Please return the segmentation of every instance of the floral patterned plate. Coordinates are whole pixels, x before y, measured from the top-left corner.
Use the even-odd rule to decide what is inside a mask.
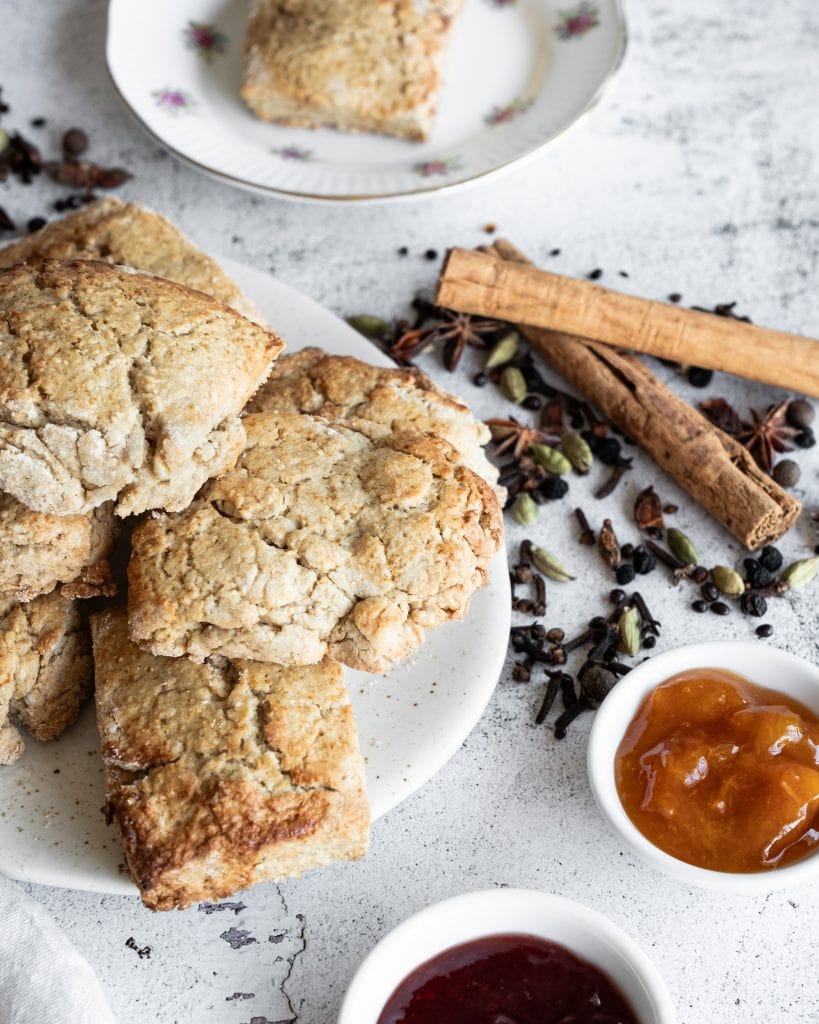
[[[243,188],[305,200],[375,200],[417,195],[480,180],[530,155],[564,131],[593,106],[624,55],[626,32],[620,0],[465,0],[464,13],[454,32],[437,120],[430,140],[420,144],[371,135],[289,128],[259,121],[246,109],[239,95],[246,4],[227,0],[110,0],[107,47],[108,68],[122,99],[152,135],[182,159],[201,170]]]

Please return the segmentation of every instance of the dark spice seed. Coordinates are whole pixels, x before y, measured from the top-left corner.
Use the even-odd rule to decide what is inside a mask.
[[[686,375],[688,382],[693,386],[699,388],[703,388],[709,385],[713,378],[713,371],[709,369],[693,366],[687,369]]]
[[[656,558],[648,552],[636,550],[633,559],[633,565],[636,572],[643,575],[652,572],[656,567]]]
[[[701,587],[701,593],[705,601],[712,602],[719,600],[719,592],[716,586],[711,582],[706,582]]]
[[[747,573],[748,572],[752,573],[756,571],[758,564],[757,559],[753,557],[746,557],[743,561],[743,567]]]
[[[522,407],[528,410],[539,410],[542,405],[542,401],[541,397],[535,394],[531,394],[526,397],[521,404]]]
[[[814,421],[815,415],[815,410],[813,406],[809,401],[802,399],[798,399],[790,402],[787,407],[786,418],[789,425],[801,429],[809,426]]]
[[[82,129],[76,128],[72,128],[65,133],[62,140],[63,151],[70,156],[78,156],[87,150],[89,142],[87,134]]]
[[[643,648],[647,649],[651,649],[655,647],[657,642],[656,637],[652,635],[649,635],[643,638],[642,643]]]
[[[47,122],[44,117],[34,117],[30,122],[31,127],[37,128],[41,128],[45,126]]]
[[[675,292],[668,295],[668,299],[671,303],[675,303],[675,304],[680,302],[682,298],[682,293]]]
[[[756,567],[752,570],[748,572],[748,580],[754,589],[763,589],[771,585],[774,581],[775,576],[759,563],[756,563]]]
[[[590,628],[595,630],[600,629],[606,626],[606,619],[602,616],[597,615],[590,620],[588,624]]]
[[[704,600],[695,600],[691,606],[694,611],[698,613],[705,613],[708,609],[708,603]]]
[[[45,218],[39,216],[30,219],[27,223],[27,229],[29,233],[32,233],[39,230],[46,225],[47,222]]]
[[[635,570],[633,565],[629,563],[624,563],[616,568],[615,576],[617,583],[622,586],[631,583],[635,577]]]
[[[771,572],[776,572],[782,567],[784,559],[780,551],[772,545],[768,545],[763,548],[759,555],[759,561],[765,568]]]
[[[728,605],[721,601],[717,601],[710,605],[710,610],[715,614],[722,616],[729,614],[730,610]]]
[[[626,272],[622,270],[620,270],[619,272],[618,270],[618,275],[624,278],[629,278],[630,275]]]
[[[767,611],[767,603],[764,597],[752,592],[746,592],[742,597],[740,603],[741,610],[744,614],[755,617],[761,617],[765,615]]]
[[[523,682],[529,682],[531,677],[530,670],[522,663],[515,663],[513,668],[512,677],[514,681]]]
[[[588,279],[593,280],[597,280],[601,278],[603,274],[602,268],[596,268],[587,275]]]
[[[698,566],[691,572],[691,577],[693,581],[699,584],[704,583],[708,578],[708,570],[702,566]]]
[[[397,254],[401,257],[406,257],[409,253],[409,248],[406,246],[402,246],[397,250]]]
[[[561,251],[561,249],[557,248],[555,248],[550,251],[549,255],[553,257],[560,255]]]
[[[795,444],[799,447],[805,449],[813,447],[816,442],[814,433],[811,427],[804,427],[793,439]]]
[[[560,477],[549,476],[539,485],[538,490],[541,495],[548,500],[558,500],[564,497],[568,493],[569,487],[568,483]]]
[[[488,375],[483,372],[477,372],[473,378],[473,384],[478,387],[484,387],[488,383],[489,379]]]
[[[609,595],[609,599],[612,603],[617,604],[625,600],[626,596],[625,592],[621,589],[613,589]]]
[[[784,459],[777,463],[774,468],[772,474],[773,479],[781,486],[785,488],[790,488],[797,485],[801,476],[801,470],[798,464],[794,460],[788,459]]]
[[[424,258],[430,261],[438,259],[438,250],[431,248],[426,250],[424,254]]]
[[[613,466],[617,464],[620,458],[622,448],[620,443],[616,438],[608,437],[600,441],[595,452],[596,455],[603,464]]]
[[[633,555],[635,550],[634,545],[630,543],[625,543],[621,548],[621,556],[625,559],[630,559]]]
[[[766,623],[762,624],[756,628],[756,635],[761,638],[765,638],[770,637],[773,633],[773,629],[772,625]]]

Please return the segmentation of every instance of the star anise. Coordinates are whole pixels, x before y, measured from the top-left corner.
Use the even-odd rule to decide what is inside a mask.
[[[753,456],[758,464],[766,473],[771,473],[777,453],[794,450],[789,442],[799,431],[787,425],[786,418],[788,400],[786,399],[776,405],[770,407],[764,415],[756,410],[751,410],[752,423],[742,423],[742,429],[736,434],[737,438]]]
[[[493,454],[500,456],[511,450],[514,458],[520,459],[532,443],[557,443],[554,437],[539,429],[519,422],[513,418],[494,418],[486,421],[486,425],[489,426],[493,441],[496,446]]]
[[[466,347],[487,348],[486,338],[502,329],[505,325],[501,321],[478,318],[471,315],[439,307],[433,307],[434,320],[423,326],[417,324],[402,334],[389,346],[389,354],[397,361],[407,364],[428,343],[443,343],[443,363],[450,372],[456,369]]]

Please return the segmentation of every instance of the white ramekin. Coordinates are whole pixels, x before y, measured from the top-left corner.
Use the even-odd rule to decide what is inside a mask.
[[[644,952],[625,932],[597,912],[565,898],[543,892],[500,887],[456,896],[421,910],[386,935],[363,961],[350,985],[338,1016],[338,1024],[375,1024],[386,1003],[399,984],[420,965],[448,948],[493,934],[514,933],[531,935],[560,943],[607,974],[629,1000],[641,1024],[676,1024],[676,1015],[662,979]]]
[[[754,894],[800,885],[819,876],[819,848],[801,860],[781,868],[748,873],[719,872],[694,866],[665,853],[646,838],[631,821],[624,809],[616,790],[614,768],[616,751],[625,732],[647,695],[659,684],[680,672],[696,668],[718,668],[732,671],[758,685],[791,697],[819,715],[819,668],[796,656],[755,641],[717,641],[681,647],[653,657],[634,669],[620,681],[606,698],[596,714],[588,745],[588,771],[591,788],[600,811],[615,832],[631,851],[653,867],[684,883],[728,892]]]

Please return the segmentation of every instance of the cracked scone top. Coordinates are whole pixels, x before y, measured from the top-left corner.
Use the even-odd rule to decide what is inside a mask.
[[[289,413],[257,413],[244,418],[248,442],[234,469],[206,486],[196,502],[182,514],[149,518],[135,530],[129,574],[129,613],[131,638],[156,654],[202,659],[213,654],[285,664],[310,664],[328,656],[356,668],[380,672],[419,646],[427,629],[465,614],[471,594],[487,582],[489,561],[502,541],[502,514],[494,492],[482,479],[463,465],[452,446],[432,435],[397,433],[378,440],[312,416]]]
[[[458,450],[463,463],[496,488],[498,469],[487,458],[483,447],[490,439],[490,431],[459,398],[438,388],[430,378],[417,369],[376,367],[349,356],[329,355],[318,348],[307,348],[280,358],[248,407],[248,412],[281,411],[309,413],[350,427],[376,439],[385,437],[394,429],[436,433]],[[504,493],[497,487],[501,501]]]
[[[21,265],[0,272],[0,488],[34,510],[64,515],[86,512],[108,500],[116,500],[115,510],[121,517],[153,508],[184,509],[204,482],[232,466],[245,440],[238,413],[264,378],[283,344],[279,338],[211,297],[166,280],[98,262],[46,260],[39,269]]]
[[[342,859],[357,859],[366,853],[369,836],[369,809],[354,717],[339,665],[327,660],[316,666],[284,668],[266,664],[218,659],[203,664],[153,656],[128,641],[126,611],[117,609],[92,617],[98,723],[106,774],[108,811],[122,832],[127,862],[145,904],[155,910],[182,908],[197,900],[218,900],[259,881],[285,879]]]

